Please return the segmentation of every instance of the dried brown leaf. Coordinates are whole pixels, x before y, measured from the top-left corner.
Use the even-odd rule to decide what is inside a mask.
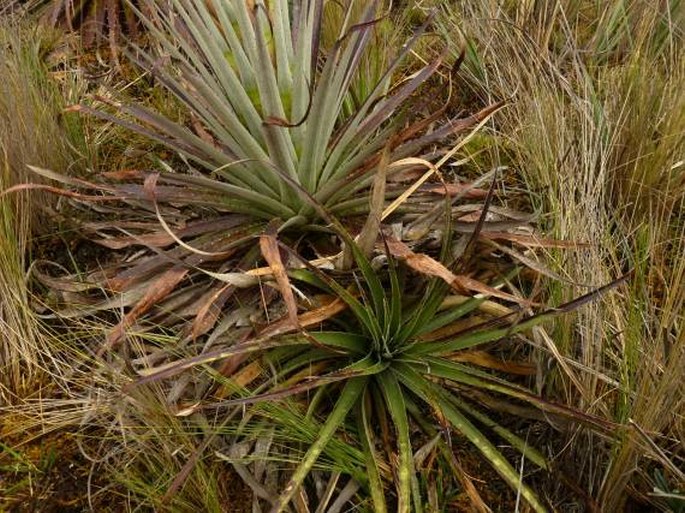
[[[286,306],[289,321],[294,329],[298,328],[297,304],[293,293],[287,273],[282,261],[278,243],[276,236],[276,227],[275,223],[270,223],[267,227],[265,231],[260,237],[260,247],[262,254],[269,265],[273,274]]]
[[[442,185],[437,184],[428,186],[424,189],[428,192],[441,195],[447,195],[451,197],[460,195],[467,199],[482,199],[486,197],[489,191],[482,189],[474,188],[469,184],[462,184],[446,183]]]
[[[194,339],[208,332],[216,323],[221,313],[223,307],[226,302],[233,293],[235,288],[229,285],[222,285],[210,292],[209,295],[203,298],[203,303],[200,307],[198,312],[193,321],[190,330],[190,338]]]
[[[482,367],[500,371],[511,374],[522,375],[534,375],[536,372],[536,368],[533,364],[526,362],[504,361],[484,351],[462,351],[449,356],[452,361],[470,363]]]
[[[153,282],[152,282],[142,298],[136,304],[113,329],[108,336],[105,342],[98,352],[98,355],[102,355],[107,350],[117,345],[123,337],[126,329],[142,315],[173,291],[176,287],[187,275],[189,270],[180,266],[176,266],[164,273]]]
[[[328,303],[316,309],[305,312],[298,317],[298,326],[304,328],[319,324],[333,317],[347,308],[347,304],[340,298],[336,298]],[[263,329],[260,333],[260,337],[270,337],[287,333],[293,330],[293,326],[289,319],[283,319],[270,324]]]
[[[364,225],[357,239],[359,249],[367,258],[371,255],[376,241],[378,237],[385,200],[386,180],[389,160],[390,150],[389,146],[386,146],[382,153],[381,159],[374,179],[368,216]],[[352,249],[348,244],[343,250],[342,269],[349,269],[352,267],[354,260]]]
[[[591,244],[584,242],[569,241],[539,237],[534,234],[529,235],[506,232],[499,232],[492,231],[480,233],[482,238],[493,240],[504,240],[516,243],[530,247],[549,248],[574,249],[586,248],[591,246]]]
[[[492,296],[522,305],[527,307],[537,305],[532,302],[501,291],[469,277],[462,275],[456,275],[445,266],[428,255],[415,253],[404,243],[396,239],[388,237],[387,242],[387,246],[392,256],[398,258],[403,261],[411,268],[423,274],[440,278],[452,287],[459,292],[465,290],[481,293],[485,295]]]

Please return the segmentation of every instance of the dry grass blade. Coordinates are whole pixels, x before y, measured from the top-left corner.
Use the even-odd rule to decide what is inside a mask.
[[[547,270],[563,269],[564,281],[552,281],[547,292],[557,302],[563,302],[583,290],[584,284],[603,282],[633,266],[636,271],[630,283],[618,294],[607,297],[590,308],[580,308],[575,321],[558,323],[544,336],[534,332],[537,341],[551,352],[560,369],[542,375],[541,386],[571,403],[623,424],[633,418],[645,431],[660,433],[657,444],[668,457],[677,457],[670,439],[682,439],[683,330],[682,325],[683,297],[683,167],[685,95],[679,84],[683,79],[683,24],[685,12],[681,1],[660,4],[614,0],[605,2],[552,2],[545,11],[533,6],[475,3],[445,7],[437,22],[456,54],[465,43],[470,50],[462,71],[463,85],[483,102],[514,93],[510,108],[500,114],[492,143],[497,148],[493,155],[508,154],[525,176],[525,182],[543,212],[556,239],[589,241],[588,245],[571,252],[543,246]],[[648,496],[655,485],[653,474],[662,468],[673,484],[679,479],[637,436],[619,436],[609,449],[592,435],[567,437],[566,463],[578,472],[573,479],[581,493],[595,498],[603,511],[666,509],[665,504]],[[556,489],[556,505],[567,500],[568,490]]]
[[[471,132],[463,139],[461,140],[435,164],[430,163],[425,161],[421,162],[418,158],[416,163],[422,163],[429,168],[424,174],[386,208],[383,213],[382,219],[386,218],[393,212],[429,179],[462,148],[469,142],[496,112],[503,108],[504,103],[498,103],[483,109],[477,113],[463,120],[459,120],[450,128],[456,132],[465,130],[475,125]]]
[[[580,285],[565,278],[558,273],[550,269],[539,261],[524,254],[516,250],[497,243],[492,239],[488,242],[494,247],[500,251],[511,256],[518,261],[527,267],[535,271],[541,275],[560,282],[570,283],[576,285]],[[541,247],[551,247],[548,245],[541,245]],[[592,287],[596,285],[587,285],[585,286]]]

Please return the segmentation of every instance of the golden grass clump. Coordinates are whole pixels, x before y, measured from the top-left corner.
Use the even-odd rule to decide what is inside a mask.
[[[654,473],[665,475],[673,487],[682,480],[683,437],[685,364],[685,258],[685,227],[682,220],[685,201],[685,90],[681,87],[685,74],[682,25],[683,11],[676,2],[613,2],[558,1],[541,5],[530,3],[471,3],[461,8],[445,8],[440,19],[441,29],[455,50],[467,47],[467,74],[460,87],[486,102],[509,97],[509,105],[496,120],[499,150],[511,159],[545,214],[549,228],[558,238],[591,243],[586,249],[548,256],[574,286],[561,283],[550,284],[549,296],[560,301],[630,269],[636,269],[627,291],[581,310],[573,323],[559,322],[552,340],[534,340],[545,349],[553,345],[563,372],[547,372],[544,382],[545,393],[562,397],[585,410],[625,424],[626,428],[608,445],[589,434],[569,433],[570,448],[563,456],[576,463],[582,486],[604,511],[624,511],[627,500],[650,500],[663,507],[664,501],[655,487]]]
[[[0,24],[0,147],[0,191],[18,184],[38,181],[27,166],[49,167],[73,174],[82,166],[83,159],[77,147],[80,135],[78,122],[62,115],[62,109],[75,81],[69,80],[69,86],[63,89],[51,80],[44,59],[56,40],[52,34],[7,17]],[[46,334],[40,326],[30,305],[30,295],[27,285],[27,271],[30,263],[29,252],[40,247],[32,238],[51,232],[54,227],[50,222],[55,198],[44,191],[32,190],[0,195],[0,329],[3,343],[0,347],[0,403],[13,402],[20,396],[34,392],[40,387],[39,369],[46,370]]]

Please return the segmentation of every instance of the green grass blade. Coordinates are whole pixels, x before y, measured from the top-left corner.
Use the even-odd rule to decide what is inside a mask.
[[[264,357],[267,362],[275,367],[275,377],[277,381],[283,381],[289,375],[305,367],[309,367],[311,364],[331,358],[333,353],[329,349],[317,348],[302,351],[300,346],[293,348],[285,348],[291,351],[279,351],[278,348],[272,351]]]
[[[504,328],[493,329],[468,333],[458,337],[445,341],[421,343],[415,345],[408,351],[412,355],[424,355],[428,354],[443,355],[470,348],[500,339],[528,329],[544,321],[542,319],[536,322],[527,322],[525,321],[514,326],[508,326]]]
[[[477,309],[486,299],[485,297],[475,297],[469,299],[463,303],[443,313],[436,315],[430,320],[421,326],[416,333],[416,336],[418,336],[432,332],[456,321],[466,315]]]
[[[487,298],[481,294],[477,294],[463,303],[453,308],[441,313],[435,313],[423,323],[419,325],[417,330],[414,336],[419,336],[441,328],[457,320],[478,308]],[[500,280],[493,285],[495,287],[502,285],[506,280],[510,280],[519,273],[520,269],[516,268],[506,275],[505,279]],[[444,298],[446,294],[442,296]]]
[[[425,374],[487,390],[492,390],[521,399],[533,395],[522,387],[508,383],[504,380],[490,375],[484,371],[441,358],[432,358],[428,357],[418,362],[410,363],[413,369],[420,374]],[[470,415],[502,437],[534,463],[541,468],[547,468],[547,463],[543,455],[532,447],[527,445],[524,440],[495,422],[487,416],[463,401],[455,394],[447,393],[450,399],[456,407]]]
[[[386,323],[385,290],[381,281],[372,267],[370,262],[356,243],[350,240],[345,242],[350,246],[355,260],[361,272],[367,287],[371,295],[372,308],[374,316],[378,319],[378,323],[382,328]]]
[[[395,262],[391,260],[388,262],[391,288],[390,292],[388,322],[387,320],[388,330],[388,339],[396,341],[392,349],[396,349],[404,342],[400,336],[402,328],[402,313],[403,291],[399,281],[398,272]]]
[[[423,326],[427,325],[434,317],[448,292],[449,288],[442,280],[434,279],[430,279],[427,288],[426,292],[418,303],[411,311],[408,315],[400,335],[403,343],[408,340],[416,337],[421,330]]]
[[[453,426],[467,437],[481,452],[497,472],[515,491],[520,492],[537,513],[544,513],[547,511],[535,494],[528,486],[522,483],[518,472],[504,457],[482,432],[475,427],[472,423],[447,401],[441,401],[437,404],[448,420]]]
[[[415,364],[415,368],[420,372],[427,374],[478,387],[484,386],[485,382],[489,382],[501,385],[517,392],[529,392],[526,388],[509,382],[477,367],[453,361],[443,357],[437,357],[425,356],[423,358],[409,362]]]

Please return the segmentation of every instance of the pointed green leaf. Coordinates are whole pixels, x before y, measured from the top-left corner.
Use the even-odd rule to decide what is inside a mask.
[[[397,485],[399,494],[398,507],[398,513],[409,513],[411,506],[411,483],[414,472],[413,459],[410,437],[410,431],[403,394],[396,377],[390,372],[378,375],[378,381],[395,427],[399,452],[398,481]]]
[[[359,400],[367,383],[367,377],[360,377],[349,380],[345,385],[333,409],[319,432],[318,436],[305,455],[302,461],[295,471],[282,493],[271,509],[271,513],[279,513],[283,512],[304,480],[311,470],[316,461],[339,427],[343,423],[349,412]]]
[[[380,477],[378,462],[379,457],[374,447],[375,446],[373,430],[371,423],[369,407],[364,397],[359,403],[357,415],[357,422],[360,442],[363,453],[364,453],[369,484],[369,488],[376,513],[387,513],[387,508],[386,504],[383,484]]]
[[[488,462],[492,465],[495,470],[513,489],[521,494],[537,513],[543,513],[547,511],[535,494],[528,486],[522,483],[519,474],[486,436],[471,423],[462,413],[457,410],[446,397],[444,391],[438,386],[422,377],[407,364],[398,364],[392,367],[405,385],[430,405],[434,409],[439,412],[480,451]]]

